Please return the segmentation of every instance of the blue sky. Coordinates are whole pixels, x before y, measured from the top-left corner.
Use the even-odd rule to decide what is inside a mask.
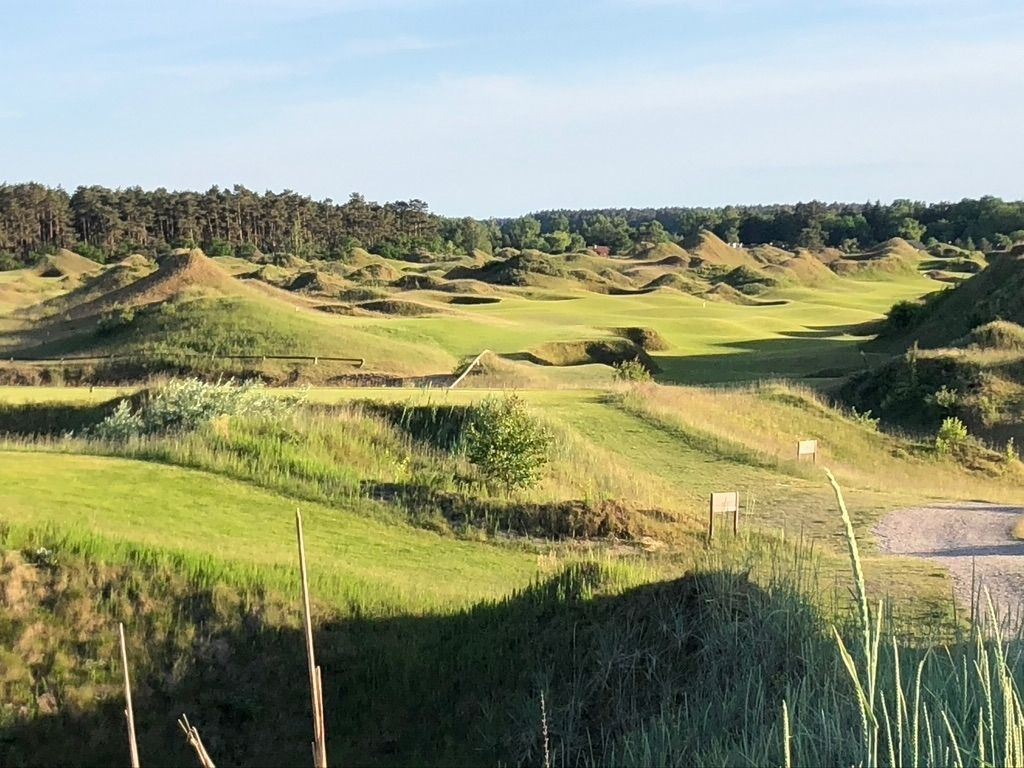
[[[177,0],[165,3],[132,1],[0,0],[0,181],[203,189],[240,183],[254,189],[289,189],[343,201],[353,190],[377,200],[419,197],[444,214],[490,216],[556,207],[679,205],[907,198],[937,200],[989,194],[1024,197],[1024,6],[1019,0],[518,0]]]

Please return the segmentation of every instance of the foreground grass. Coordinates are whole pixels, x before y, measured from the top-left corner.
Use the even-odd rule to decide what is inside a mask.
[[[213,558],[257,570],[290,570],[294,560],[293,523],[297,501],[226,478],[193,470],[114,458],[51,453],[0,451],[0,487],[4,487],[4,522],[20,526],[50,525],[59,531],[160,548],[194,558]],[[410,610],[445,607],[502,595],[531,579],[538,569],[538,556],[525,551],[458,540],[400,524],[379,521],[336,507],[302,502],[303,515],[320,534],[309,543],[310,558],[331,566],[320,570],[318,591],[323,601],[339,607],[357,595],[361,604]]]

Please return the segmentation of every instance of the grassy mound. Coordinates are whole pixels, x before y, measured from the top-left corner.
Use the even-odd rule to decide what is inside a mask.
[[[1024,351],[1024,327],[1012,322],[999,320],[984,324],[975,328],[968,334],[953,345],[957,347],[972,347],[982,349],[1009,351]]]
[[[347,274],[348,279],[354,282],[365,285],[384,285],[392,283],[400,277],[401,273],[395,268],[388,264],[381,262],[374,262],[358,268],[352,271]]]
[[[695,245],[688,249],[690,254],[704,264],[732,268],[743,266],[756,267],[756,262],[748,252],[741,248],[735,248],[727,244],[712,232],[703,229],[698,235]]]
[[[1019,299],[1024,293],[1024,256],[1004,255],[993,259],[989,267],[953,288],[935,296],[910,318],[900,322],[891,317],[887,328],[883,334],[882,343],[906,347],[916,340],[922,347],[935,347],[946,346],[968,335],[974,328],[999,320],[1024,325],[1024,303]]]
[[[838,274],[844,276],[869,277],[882,277],[903,274],[911,274],[917,271],[922,259],[922,252],[903,239],[897,237],[889,240],[873,249],[829,262],[829,267]]]
[[[630,255],[634,258],[647,260],[659,264],[676,266],[689,264],[690,254],[678,244],[670,242],[660,242],[658,243],[642,243],[637,245]]]
[[[347,286],[345,281],[333,275],[314,270],[302,272],[287,285],[287,289],[294,292],[332,296],[336,295]]]
[[[440,290],[446,281],[433,275],[423,274],[405,274],[393,282],[394,287],[403,290]]]
[[[102,268],[100,264],[71,251],[63,248],[54,253],[43,256],[35,270],[40,277],[77,277],[81,275],[98,271]]]
[[[522,252],[517,252],[504,259],[495,259],[480,267],[457,267],[449,271],[444,277],[449,280],[475,280],[495,285],[518,286],[533,286],[545,283],[535,278],[567,278],[567,272],[559,262],[553,257],[538,251],[527,250]]]
[[[640,348],[646,351],[662,351],[668,349],[670,345],[658,331],[652,328],[644,327],[622,327],[613,329],[615,333],[627,339]]]
[[[816,287],[828,284],[836,279],[836,274],[823,262],[807,250],[800,250],[794,255],[777,263],[769,263],[763,268],[766,273],[784,282],[793,282],[806,286]]]
[[[420,303],[401,299],[386,298],[362,302],[357,305],[357,309],[388,315],[410,317],[441,313],[443,310]]]
[[[625,361],[639,360],[649,371],[656,372],[660,369],[645,350],[628,338],[564,342],[551,342],[532,349],[527,354],[529,360],[543,365],[560,366],[571,366],[598,363],[611,366]]]
[[[162,258],[155,271],[116,290],[109,291],[91,300],[76,304],[68,309],[68,315],[73,318],[87,317],[117,307],[139,307],[166,302],[179,297],[188,291],[193,290],[225,295],[237,295],[246,291],[243,285],[198,249],[176,251]]]
[[[744,265],[736,267],[720,278],[712,282],[716,284],[723,284],[734,288],[745,295],[754,296],[764,293],[779,285],[779,280],[754,267]]]
[[[674,289],[684,293],[697,294],[705,292],[708,288],[708,283],[688,273],[668,273],[655,278],[643,286],[647,290],[662,288]]]

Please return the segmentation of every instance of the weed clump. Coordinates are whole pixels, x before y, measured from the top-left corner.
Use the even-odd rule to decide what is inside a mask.
[[[96,425],[88,434],[102,440],[123,441],[135,436],[191,431],[218,418],[235,416],[264,417],[278,415],[291,410],[296,403],[295,399],[281,398],[273,396],[263,383],[255,380],[238,383],[234,381],[208,383],[195,378],[173,380],[145,396],[137,407],[133,407],[130,401],[122,400],[113,412]]]
[[[614,365],[615,371],[615,378],[619,381],[637,383],[649,382],[652,378],[651,374],[647,367],[638,359],[619,362]]]
[[[936,451],[941,455],[950,455],[965,447],[969,439],[969,434],[966,426],[958,417],[947,417],[943,421],[937,433],[935,441]]]

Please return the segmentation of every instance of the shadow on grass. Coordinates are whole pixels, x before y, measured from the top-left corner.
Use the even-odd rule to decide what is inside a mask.
[[[816,615],[790,592],[767,593],[736,572],[716,571],[633,588],[620,587],[621,574],[595,563],[575,565],[509,598],[448,615],[364,617],[354,605],[346,618],[321,620],[316,635],[317,660],[323,669],[328,749],[332,761],[348,765],[414,765],[543,764],[539,694],[545,693],[551,742],[557,764],[604,763],[622,737],[664,711],[695,717],[693,734],[681,736],[683,753],[713,743],[727,757],[759,739],[773,749],[778,700],[808,672],[804,653],[793,653],[793,642],[813,643],[825,638]],[[186,711],[218,764],[297,765],[308,763],[311,726],[303,640],[293,608],[262,594],[224,594],[215,587],[174,592],[160,573],[139,571],[125,596],[110,598],[94,591],[78,595],[107,618],[94,628],[61,626],[61,665],[38,663],[34,671],[35,688],[10,695],[0,730],[0,762],[4,765],[111,765],[126,762],[127,746],[112,628],[119,619],[127,622],[140,753],[145,765],[186,765],[195,762],[174,720]],[[23,645],[30,631],[28,621],[9,623],[4,632]],[[59,608],[71,595],[72,586],[49,595]],[[751,689],[763,694],[759,705],[748,700]],[[50,622],[68,619],[67,611],[57,610]],[[87,642],[74,642],[74,630],[88,635]],[[736,733],[736,722],[746,723],[745,733]],[[786,610],[788,622],[776,620]]]
[[[863,354],[859,344],[853,341],[833,338],[834,334],[812,329],[803,335],[788,334],[781,337],[724,343],[719,345],[722,353],[684,356],[656,355],[655,359],[662,372],[656,377],[661,381],[683,384],[698,384],[753,381],[774,378],[834,378],[844,376],[888,359],[889,355]]]

